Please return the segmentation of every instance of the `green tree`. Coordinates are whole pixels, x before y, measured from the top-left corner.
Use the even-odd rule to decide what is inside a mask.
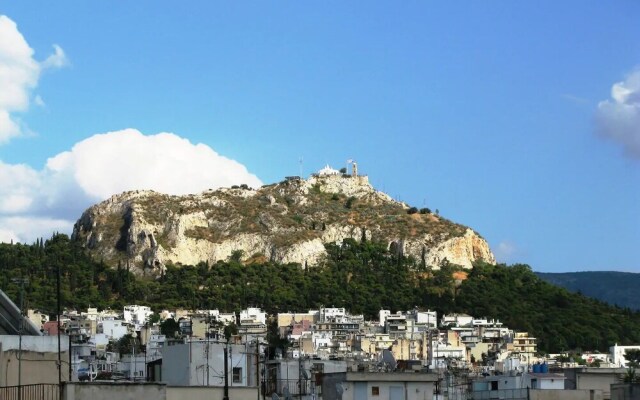
[[[625,358],[627,362],[630,367],[636,368],[640,367],[640,349],[629,349],[625,350]]]
[[[238,334],[238,328],[236,324],[232,322],[224,327],[223,332],[225,339],[226,343],[227,341],[228,343],[232,336],[234,336]]]
[[[628,368],[626,373],[623,379],[625,383],[640,383],[640,376],[638,373],[638,369],[640,366],[640,349],[627,349],[625,352],[625,359],[627,360]]]
[[[353,196],[350,196],[347,200],[345,204],[345,206],[347,209],[351,209],[353,205],[356,200],[357,199]]]
[[[160,323],[160,332],[168,338],[175,338],[180,330],[179,323],[173,318],[169,318]]]
[[[142,344],[138,338],[130,334],[126,334],[111,345],[111,350],[117,352],[122,355],[125,354],[131,354],[135,351],[136,355],[137,354],[144,352]]]
[[[279,333],[278,329],[277,320],[270,320],[267,325],[267,337],[266,337],[269,349],[268,352],[273,359],[278,349],[282,350],[282,354],[286,354],[286,350],[292,344],[286,338],[282,338]]]

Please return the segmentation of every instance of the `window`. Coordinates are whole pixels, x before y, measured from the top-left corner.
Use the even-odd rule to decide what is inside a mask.
[[[314,363],[312,369],[317,373],[324,373],[324,364],[322,363]]]
[[[233,374],[233,383],[241,383],[242,381],[242,368],[238,367],[235,367],[234,366],[232,376]]]
[[[372,386],[371,389],[371,395],[374,396],[379,396],[379,387],[377,386]]]

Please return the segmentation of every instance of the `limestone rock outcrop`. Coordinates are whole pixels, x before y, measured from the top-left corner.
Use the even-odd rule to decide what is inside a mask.
[[[366,176],[313,176],[309,179],[289,178],[279,183],[252,189],[245,186],[206,191],[195,195],[172,196],[150,191],[135,191],[119,194],[86,210],[74,226],[73,239],[81,242],[90,252],[114,266],[125,262],[136,273],[159,273],[166,264],[194,265],[204,261],[210,264],[233,257],[249,262],[257,260],[298,263],[303,267],[318,265],[326,254],[325,243],[339,243],[348,238],[382,241],[392,250],[413,257],[416,261],[438,268],[444,260],[470,269],[475,260],[496,262],[487,242],[471,229],[430,213],[408,213],[408,206],[372,188]]]

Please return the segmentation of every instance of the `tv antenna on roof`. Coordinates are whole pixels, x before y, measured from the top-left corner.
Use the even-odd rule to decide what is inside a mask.
[[[298,161],[299,161],[299,175],[302,179],[303,171],[303,157],[301,156]]]

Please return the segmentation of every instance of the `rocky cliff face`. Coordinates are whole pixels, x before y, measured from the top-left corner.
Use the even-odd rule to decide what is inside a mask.
[[[269,260],[286,263],[299,263],[304,267],[318,264],[326,253],[323,244],[351,238],[383,241],[394,251],[401,252],[436,268],[445,260],[469,268],[475,260],[495,261],[486,241],[470,229],[432,214],[407,214],[408,206],[373,188],[366,177],[344,177],[337,174],[307,179],[290,179],[254,190],[246,187],[205,191],[197,195],[171,196],[149,191],[136,191],[119,194],[86,210],[74,226],[73,238],[81,242],[95,255],[111,264],[128,263],[135,272],[159,273],[166,263],[192,265],[202,262],[214,263],[238,255],[245,261]]]

